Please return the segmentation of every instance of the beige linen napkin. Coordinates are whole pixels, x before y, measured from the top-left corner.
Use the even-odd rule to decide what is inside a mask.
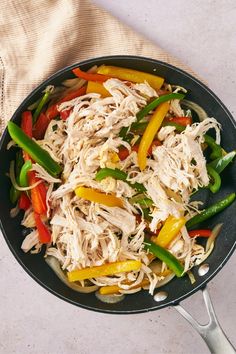
[[[104,10],[99,8],[88,0],[1,0],[0,25],[0,83],[1,87],[0,108],[0,134],[17,107],[27,94],[41,82],[56,71],[68,65],[90,58],[106,55],[126,54],[144,56],[164,61],[184,69],[193,74],[190,69],[186,67],[177,60],[149,41],[133,31]]]

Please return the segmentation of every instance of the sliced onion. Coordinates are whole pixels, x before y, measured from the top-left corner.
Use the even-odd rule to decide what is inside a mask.
[[[158,275],[158,273],[161,273],[162,267],[162,262],[158,260],[155,259],[155,260],[150,263],[149,267],[153,272],[154,273]]]
[[[45,259],[46,262],[51,268],[62,282],[69,287],[74,290],[81,293],[88,293],[95,292],[98,288],[99,287],[95,285],[82,287],[83,286],[77,285],[79,284],[69,282],[66,276],[60,266],[60,264],[58,260],[55,257],[51,256],[47,256]]]
[[[96,293],[95,294],[98,299],[103,302],[106,303],[112,304],[117,303],[121,301],[125,298],[125,295],[124,294],[114,295],[116,294],[112,295],[103,295],[98,292],[100,291],[96,291]]]
[[[192,285],[193,284],[197,281],[196,280],[194,274],[193,275],[192,271],[189,270],[187,273],[188,276]]]
[[[82,83],[80,87],[77,88],[80,88],[85,82],[85,80],[78,78],[74,78],[72,79],[68,79],[63,81],[62,84],[64,86],[68,88],[77,87],[77,84],[78,86],[81,82]]]
[[[16,207],[12,208],[10,211],[10,217],[13,218],[17,216],[20,210],[18,206],[18,205],[17,203]]]
[[[43,182],[41,180],[28,187],[21,187],[17,184],[15,176],[14,168],[15,164],[14,161],[11,161],[10,164],[9,176],[12,184],[15,189],[21,191],[27,191],[32,189],[41,183]]]
[[[12,146],[16,146],[16,143],[12,140],[11,139],[7,145],[7,150],[9,150]]]
[[[181,105],[182,104],[186,107],[193,110],[198,116],[200,121],[202,121],[209,117],[208,116],[204,109],[200,106],[194,102],[187,100],[186,101],[185,99],[181,101]]]
[[[222,228],[223,224],[222,222],[221,224],[217,224],[213,229],[211,235],[208,239],[206,245],[206,252],[208,252],[211,247],[212,243],[213,243],[220,232]]]
[[[155,287],[155,288],[159,288],[165,285],[171,281],[175,276],[175,273],[172,272],[163,279],[157,282],[156,286]],[[141,287],[145,290],[148,290],[149,289],[149,285]]]

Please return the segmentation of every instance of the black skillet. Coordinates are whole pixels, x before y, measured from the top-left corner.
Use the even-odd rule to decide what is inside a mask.
[[[197,282],[192,286],[187,276],[180,279],[175,278],[168,284],[162,288],[168,295],[166,299],[161,302],[157,302],[145,290],[133,295],[126,296],[124,300],[115,304],[106,304],[97,299],[94,294],[79,294],[69,288],[61,282],[44,261],[42,252],[37,255],[26,254],[20,249],[23,237],[19,237],[24,229],[20,226],[21,214],[12,220],[9,213],[12,206],[9,200],[9,193],[10,183],[6,174],[9,170],[9,163],[14,157],[16,149],[7,150],[6,146],[10,139],[9,134],[5,131],[2,137],[0,145],[0,217],[3,234],[10,249],[18,261],[28,274],[46,289],[62,299],[80,307],[105,313],[120,314],[127,314],[138,313],[155,310],[171,305],[175,305],[198,290],[203,288],[213,278],[226,262],[233,252],[236,245],[235,230],[236,220],[235,215],[236,207],[235,203],[218,215],[201,225],[211,228],[218,223],[224,222],[223,228],[216,242],[215,249],[206,262],[210,265],[209,272],[201,278],[198,274],[198,266],[193,271]],[[188,91],[186,98],[195,102],[202,106],[210,117],[214,117],[222,124],[222,144],[226,151],[231,151],[235,149],[236,127],[235,121],[228,110],[210,89],[189,74],[175,67],[159,61],[145,58],[130,56],[111,56],[93,59],[62,69],[42,83],[26,98],[16,111],[12,118],[16,123],[20,122],[21,113],[41,96],[43,89],[50,84],[58,86],[63,80],[74,77],[70,70],[79,65],[82,70],[87,70],[94,65],[106,64],[136,69],[163,76],[167,82],[185,87]],[[232,164],[222,175],[222,187],[220,192],[216,195],[206,192],[203,197],[207,204],[211,204],[236,190],[236,164]]]

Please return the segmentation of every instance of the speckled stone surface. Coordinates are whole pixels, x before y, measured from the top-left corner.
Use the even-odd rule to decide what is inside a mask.
[[[183,354],[206,354],[210,352],[199,336],[177,312],[171,308],[139,315],[104,315],[77,308],[60,300],[43,289],[24,272],[13,257],[2,238],[0,237],[0,353],[39,354],[70,354],[74,353],[85,354],[95,353],[110,354],[162,354],[166,353]],[[236,112],[235,94],[236,90],[236,4],[235,0],[170,0],[166,2],[159,0],[108,0],[95,0],[96,3],[101,5],[124,22],[149,38],[190,66],[207,81],[210,87],[223,101],[232,113]],[[236,254],[234,254],[224,268],[209,284],[209,288],[219,321],[232,342],[236,345],[235,334],[236,302],[235,292],[236,288],[235,270],[236,266]],[[201,319],[206,322],[202,298],[199,293],[184,301],[185,306]]]

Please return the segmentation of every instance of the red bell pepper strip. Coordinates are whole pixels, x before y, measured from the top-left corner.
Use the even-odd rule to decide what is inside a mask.
[[[31,111],[26,111],[22,113],[21,120],[21,128],[24,132],[27,135],[32,138],[32,132],[33,126],[32,115]]]
[[[172,122],[178,124],[182,126],[184,126],[191,125],[192,123],[192,118],[190,117],[168,117],[170,118],[165,118],[165,120],[163,121]]]
[[[42,182],[35,187],[31,189],[31,197],[32,205],[34,212],[35,212],[41,215],[46,214],[47,210],[47,206],[46,199],[47,190],[45,184]],[[29,184],[30,186],[42,180],[37,177],[36,176],[34,171],[30,171],[28,172]]]
[[[31,204],[31,202],[27,195],[25,194],[27,193],[22,192],[19,199],[18,204],[19,209],[26,210],[24,211],[28,210]]]
[[[121,161],[125,160],[129,155],[130,154],[128,149],[124,147],[123,147],[121,148],[120,149],[118,155]],[[154,146],[160,146],[161,144],[162,143],[158,140],[154,140],[151,145],[149,149],[148,150],[148,155],[149,157],[152,153],[152,150]],[[131,149],[133,151],[134,151],[138,152],[139,146],[137,143],[136,145],[132,146]]]
[[[76,76],[85,80],[88,81],[104,82],[109,79],[112,77],[106,75],[100,74],[95,74],[82,71],[80,68],[76,68],[71,71],[76,75]]]
[[[75,98],[83,95],[86,94],[86,86],[84,86],[72,92],[71,92],[54,104],[47,108],[46,115],[48,118],[50,120],[56,117],[59,113],[57,108],[58,106],[59,105],[64,102],[69,101]]]
[[[40,114],[36,122],[33,127],[33,137],[37,140],[43,139],[47,128],[49,124],[50,120],[44,113],[40,113]]]
[[[209,229],[196,229],[198,230],[194,230],[188,231],[189,237],[193,238],[194,237],[210,237],[212,233],[213,232]]]
[[[69,116],[72,110],[73,109],[66,109],[68,110],[64,110],[60,112],[60,117],[62,120],[66,120]]]
[[[44,244],[47,243],[51,242],[51,234],[50,232],[44,223],[42,222],[41,217],[39,214],[35,212],[34,214],[35,222],[38,231],[39,237],[39,241]]]

